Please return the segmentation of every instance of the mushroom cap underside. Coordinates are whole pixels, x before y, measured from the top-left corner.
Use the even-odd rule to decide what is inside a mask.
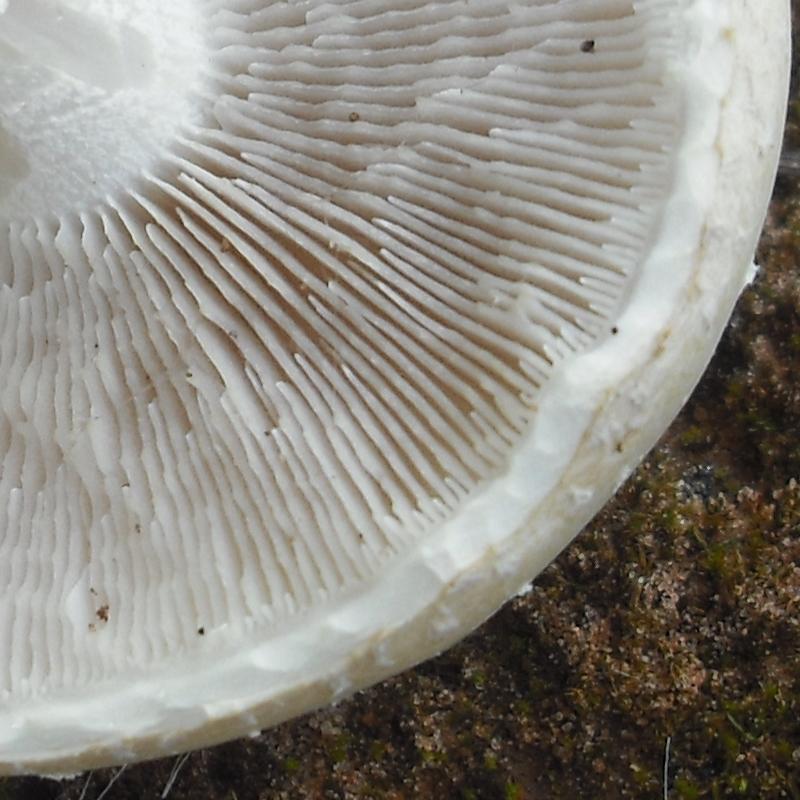
[[[340,697],[438,652],[465,634],[543,568],[599,508],[670,421],[700,375],[745,281],[774,174],[787,86],[788,3],[735,0],[603,0],[598,3],[388,0],[275,3],[251,0],[63,4],[60,27],[37,14],[45,0],[9,0],[0,10],[0,56],[8,77],[0,93],[0,257],[0,772],[63,771],[156,756],[244,734]],[[73,46],[91,33],[99,45],[83,58]]]

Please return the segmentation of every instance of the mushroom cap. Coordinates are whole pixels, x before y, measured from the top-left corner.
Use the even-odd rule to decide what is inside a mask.
[[[60,3],[58,23],[41,13],[50,0],[0,0],[0,320],[0,772],[62,772],[153,757],[241,736],[345,696],[442,650],[467,633],[546,566],[596,512],[665,428],[698,380],[746,280],[774,176],[788,85],[788,1],[668,0],[529,1],[320,0],[199,0]]]

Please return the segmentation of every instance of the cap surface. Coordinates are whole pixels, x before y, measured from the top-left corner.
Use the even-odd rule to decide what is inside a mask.
[[[176,752],[253,731],[345,695],[438,652],[462,636],[546,565],[598,509],[667,425],[700,375],[746,279],[774,175],[788,83],[788,3],[779,0],[614,0],[553,2],[381,0],[273,3],[264,0],[61,2],[58,24],[33,13],[45,0],[0,3],[0,59],[11,63],[0,88],[0,706],[0,772],[67,771]],[[84,56],[74,48],[90,34],[99,46]]]

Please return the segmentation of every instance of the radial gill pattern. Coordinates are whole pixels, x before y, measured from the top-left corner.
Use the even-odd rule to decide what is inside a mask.
[[[679,34],[660,0],[289,0],[185,0],[204,28],[186,113],[164,142],[133,125],[105,143],[132,142],[78,203],[67,193],[2,209],[0,241],[0,690],[7,700],[85,684],[207,646],[204,635],[221,626],[269,626],[364,582],[458,513],[466,498],[502,473],[509,455],[535,416],[538,392],[559,360],[605,336],[656,225],[667,186],[678,98],[664,79],[663,63]],[[148,89],[93,86],[96,98]],[[82,162],[67,149],[60,170],[80,169]],[[132,167],[129,151],[148,155]]]

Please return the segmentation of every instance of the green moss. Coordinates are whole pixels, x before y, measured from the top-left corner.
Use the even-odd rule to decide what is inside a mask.
[[[443,765],[447,763],[448,759],[447,753],[443,751],[422,749],[420,752],[422,761],[425,765],[431,766],[436,765]]]
[[[293,756],[289,756],[283,760],[283,768],[287,773],[292,774],[300,771],[301,763],[299,759]]]
[[[707,432],[703,427],[696,425],[692,425],[685,429],[681,434],[680,441],[684,447],[691,448],[703,445],[707,442]]]
[[[774,752],[778,761],[788,766],[792,760],[795,747],[794,744],[786,739],[778,739],[774,745]]]
[[[737,569],[737,555],[732,551],[733,545],[729,542],[720,542],[709,546],[706,551],[703,561],[704,565],[710,574],[719,581],[724,582],[731,582],[736,579]]]
[[[748,779],[743,776],[737,776],[732,779],[730,783],[730,787],[737,795],[745,795],[748,793],[749,783]]]
[[[682,777],[677,777],[674,783],[674,789],[681,800],[698,800],[701,796],[701,789],[694,783]]]
[[[641,765],[634,763],[630,765],[631,772],[635,782],[638,786],[643,788],[655,784],[655,777],[651,770]]]
[[[727,393],[726,400],[728,405],[735,405],[743,396],[744,398],[747,388],[747,380],[743,377],[736,377],[728,381],[726,389],[727,389]]]
[[[511,781],[506,783],[504,793],[505,800],[523,800],[524,795],[522,787],[516,782]]]
[[[515,713],[521,716],[530,716],[532,709],[531,703],[525,699],[521,699],[514,702],[514,709]]]
[[[369,751],[371,760],[376,761],[376,762],[382,760],[385,756],[387,752],[387,744],[382,740],[379,739],[372,742],[370,745]]]
[[[547,695],[552,691],[552,686],[539,675],[533,674],[529,677],[528,684],[528,697],[525,701],[529,706],[535,706]]]
[[[659,517],[659,526],[668,533],[672,535],[675,535],[681,532],[681,516],[677,509],[673,507],[671,507],[664,510]]]
[[[340,733],[328,742],[327,752],[330,759],[336,764],[340,764],[344,762],[348,759],[348,753],[351,742],[351,736],[347,733]]]
[[[722,747],[728,769],[735,764],[736,760],[742,751],[740,739],[735,730],[731,727],[723,727],[718,733],[717,738]],[[728,717],[729,721],[732,719]]]

